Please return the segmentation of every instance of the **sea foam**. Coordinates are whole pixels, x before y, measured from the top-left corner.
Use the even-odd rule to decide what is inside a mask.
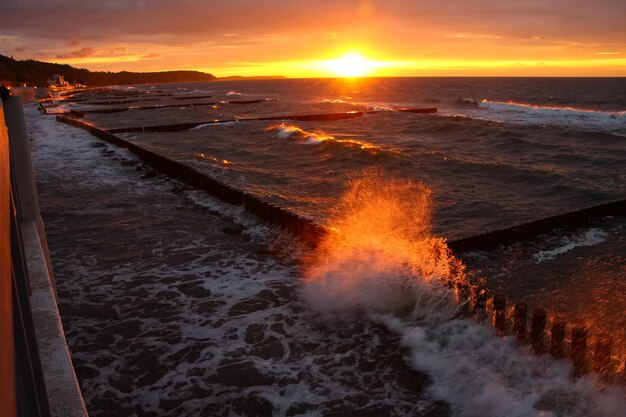
[[[479,103],[479,108],[492,112],[481,116],[499,121],[535,125],[546,125],[569,126],[580,129],[586,130],[609,131],[619,134],[626,134],[626,111],[613,112],[571,107],[558,107],[538,106],[524,103],[491,101],[484,99]]]
[[[604,242],[607,236],[606,232],[600,229],[594,228],[590,228],[584,235],[571,238],[562,238],[561,245],[553,249],[540,251],[534,254],[535,263],[539,263],[553,259],[558,256],[574,249],[575,248],[583,246],[592,246]]]

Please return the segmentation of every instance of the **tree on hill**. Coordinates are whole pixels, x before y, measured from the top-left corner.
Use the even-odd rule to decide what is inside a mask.
[[[84,84],[90,86],[118,85],[151,83],[202,81],[211,81],[217,78],[211,74],[195,71],[173,71],[140,73],[136,72],[95,72],[66,65],[30,60],[17,61],[12,58],[0,55],[0,81],[7,81],[17,84],[25,83],[30,85],[47,86],[50,75],[57,74],[63,76],[66,82]]]

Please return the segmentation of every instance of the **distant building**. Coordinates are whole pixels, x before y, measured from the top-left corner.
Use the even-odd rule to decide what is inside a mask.
[[[65,87],[69,85],[69,83],[65,81],[64,77],[62,75],[54,74],[50,76],[48,80],[48,84],[52,87]]]

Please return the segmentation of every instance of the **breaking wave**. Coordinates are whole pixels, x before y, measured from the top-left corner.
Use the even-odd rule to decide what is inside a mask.
[[[485,100],[480,101],[479,108],[493,112],[491,116],[497,121],[509,122],[538,125],[550,125],[567,126],[587,130],[609,131],[626,133],[626,111],[612,112],[570,107],[547,107],[509,101],[505,102]]]
[[[570,238],[563,238],[560,246],[550,250],[540,251],[534,254],[535,263],[539,263],[550,260],[577,247],[586,246],[592,246],[604,242],[608,234],[601,229],[595,228],[590,229],[582,236]]]
[[[373,172],[353,181],[337,206],[331,212],[327,225],[331,232],[324,238],[315,252],[306,257],[306,270],[302,288],[302,296],[315,310],[325,313],[341,310],[359,309],[386,313],[393,312],[406,314],[415,319],[451,318],[457,309],[454,293],[445,286],[444,282],[464,280],[462,263],[453,257],[444,240],[433,235],[431,231],[431,190],[420,183],[386,178],[379,173]]]
[[[399,153],[393,150],[383,149],[373,144],[352,139],[340,139],[334,136],[326,134],[322,132],[315,132],[307,131],[297,126],[285,123],[281,123],[270,127],[265,130],[269,131],[273,131],[277,132],[277,137],[281,139],[289,139],[298,143],[309,145],[318,145],[322,144],[333,145],[338,144],[344,147],[353,148],[357,148],[363,151],[373,154],[377,154],[380,152],[386,152]]]

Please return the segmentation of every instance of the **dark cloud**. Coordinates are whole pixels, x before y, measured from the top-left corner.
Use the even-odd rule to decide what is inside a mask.
[[[390,2],[398,7],[397,11],[403,11],[395,15],[402,20],[413,20],[418,22],[420,16],[441,26],[464,28],[460,31],[471,29],[479,33],[499,33],[503,35],[527,38],[535,36],[556,38],[585,39],[602,39],[610,41],[626,40],[626,31],[624,31],[624,18],[626,14],[626,2],[622,0],[554,0],[550,1],[540,0],[509,1],[503,0],[449,0],[444,2],[398,0]]]
[[[77,37],[75,37],[68,40],[67,40],[65,44],[68,46],[75,47],[80,45],[82,41],[82,39]]]
[[[17,47],[15,48],[14,48],[13,52],[16,53],[21,52],[25,52],[26,50],[25,48],[21,47]]]
[[[626,2],[622,0],[523,0],[450,0],[439,2],[427,0],[319,0],[312,2],[299,2],[287,0],[216,0],[212,1],[194,0],[115,0],[94,2],[81,0],[0,0],[2,12],[15,18],[5,20],[0,31],[46,37],[67,37],[68,30],[85,39],[107,39],[118,36],[137,35],[149,36],[162,35],[195,37],[226,32],[248,33],[289,32],[303,29],[318,30],[324,27],[341,29],[362,23],[361,19],[374,20],[382,16],[391,21],[410,21],[417,25],[429,26],[433,23],[450,28],[471,28],[485,32],[497,31],[518,36],[605,36],[611,34],[626,38],[623,21],[626,14]]]
[[[43,37],[66,38],[68,31],[84,39],[106,40],[131,36],[142,36],[167,35],[177,37],[193,37],[228,32],[258,33],[282,28],[284,30],[297,27],[301,24],[292,18],[306,18],[302,23],[309,21],[305,12],[309,7],[289,2],[266,0],[246,1],[242,0],[216,1],[183,0],[175,1],[156,0],[142,1],[108,1],[92,2],[80,0],[17,0],[0,0],[3,12],[16,18],[4,23],[1,32]]]
[[[76,49],[83,40],[93,45],[99,42],[146,43],[165,45],[181,45],[209,41],[224,47],[248,45],[265,36],[282,36],[299,39],[305,32],[316,34],[318,40],[321,33],[335,33],[342,38],[351,32],[387,38],[386,46],[392,48],[400,35],[400,44],[407,44],[410,36],[429,36],[414,44],[426,44],[442,32],[495,35],[505,38],[525,39],[540,38],[546,41],[564,41],[613,44],[626,42],[624,19],[626,15],[626,0],[450,0],[442,1],[420,0],[320,0],[305,2],[286,0],[120,0],[98,1],[70,0],[0,0],[0,8],[7,17],[0,28],[0,36],[18,36],[23,39],[41,38],[61,41]],[[235,33],[241,40],[228,38]],[[67,41],[69,33],[73,38]]]
[[[82,58],[89,57],[94,55],[94,49],[90,47],[85,47],[78,50],[72,51],[66,54],[58,55],[56,57],[57,59],[61,59]]]

